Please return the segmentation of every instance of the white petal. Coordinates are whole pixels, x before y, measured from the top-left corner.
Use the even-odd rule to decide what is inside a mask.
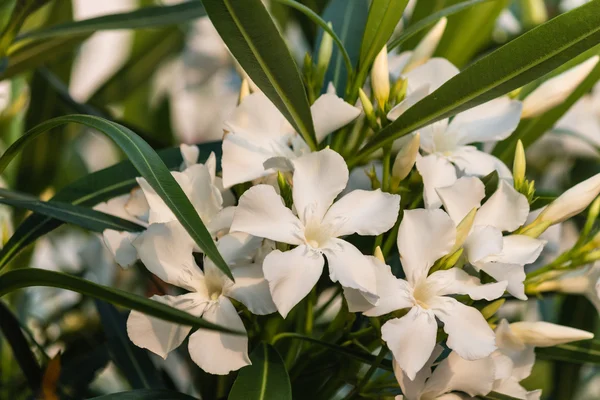
[[[489,257],[484,261],[493,261],[505,263],[524,265],[535,262],[541,253],[546,242],[545,241],[533,238],[523,235],[509,235],[503,237],[502,251],[494,256]]]
[[[474,208],[479,208],[485,196],[485,186],[479,179],[472,177],[461,177],[453,185],[436,189],[437,193],[443,204],[444,208],[457,226],[469,212]]]
[[[199,329],[190,336],[188,348],[191,359],[207,373],[223,375],[251,364],[247,351],[248,345],[248,336],[233,335],[204,329]],[[244,326],[234,307],[226,297],[220,295],[218,302],[210,305],[201,317],[205,320],[231,329],[245,332]]]
[[[148,202],[149,208],[149,223],[162,223],[172,221],[176,219],[176,217],[160,197],[149,184],[145,178],[139,177],[137,181],[141,188]],[[186,195],[189,187],[189,179],[184,175],[178,172],[173,172],[171,173]]]
[[[506,290],[513,296],[521,300],[527,300],[524,290],[524,281],[526,276],[523,265],[494,262],[483,262],[477,264],[475,267],[485,272],[499,282],[506,281],[508,285]]]
[[[303,299],[312,289],[320,278],[324,264],[323,256],[309,249],[305,245],[301,245],[289,251],[283,252],[276,250],[268,254],[263,263],[263,269],[265,277],[269,283],[270,292],[280,314],[285,318],[291,309]]]
[[[456,235],[456,227],[448,215],[441,210],[429,210],[418,209],[405,211],[399,230],[397,242],[403,269],[409,282],[413,285],[425,279],[429,270],[436,260],[447,254],[454,246]]]
[[[401,368],[411,381],[413,380],[429,359],[435,346],[436,341],[437,325],[434,315],[430,311],[421,309],[420,307],[413,307],[408,314],[402,317],[389,320],[381,327],[382,338],[387,344],[400,368]]]
[[[183,164],[186,168],[197,163],[199,155],[199,148],[194,145],[180,144],[180,150],[183,160]]]
[[[241,197],[234,213],[233,223],[230,228],[232,232],[238,231],[284,243],[299,245],[303,242],[303,227],[300,221],[289,208],[285,207],[282,199],[271,185],[257,185],[247,190]]]
[[[149,205],[143,192],[140,188],[136,188],[131,191],[126,203],[125,204],[125,209],[128,215],[136,218],[127,218],[135,222],[140,223],[140,221],[147,221],[149,216]]]
[[[560,196],[546,207],[538,217],[545,221],[549,221],[555,224],[563,221],[583,211],[600,193],[600,173],[576,185],[566,191]]]
[[[421,136],[420,141],[421,149],[428,153],[433,153],[438,152],[443,153],[455,149],[456,145],[454,137],[456,133],[448,132],[449,119],[446,118],[428,125],[419,130]]]
[[[489,256],[498,254],[502,251],[503,239],[501,231],[492,226],[484,225],[480,225],[474,227],[464,243],[464,248],[469,262],[474,263],[483,259]]]
[[[418,157],[415,165],[423,179],[424,191],[423,195],[425,204],[427,208],[439,208],[442,204],[435,188],[445,187],[453,184],[457,179],[456,171],[453,165],[445,158],[434,154],[423,157]]]
[[[400,196],[382,192],[379,188],[373,191],[355,190],[344,196],[339,200],[335,202],[327,212],[323,220],[323,225],[328,225],[335,228],[331,235],[337,237],[357,233],[360,235],[369,235],[373,236],[381,234],[391,229],[397,220],[400,204]]]
[[[494,385],[494,392],[500,393],[514,398],[519,399],[529,400],[527,390],[521,386],[518,379],[514,377],[509,377],[509,378],[499,381]]]
[[[520,338],[515,335],[507,321],[503,318],[497,326],[495,332],[498,351],[494,353],[494,358],[498,358],[499,354],[509,358],[511,363],[510,370],[510,375],[519,381],[528,377],[531,373],[536,358],[533,346],[526,346]],[[506,371],[499,371],[501,374],[506,375]],[[498,360],[496,365],[499,366]]]
[[[166,282],[191,291],[200,291],[204,287],[202,270],[196,265],[193,255],[195,244],[185,229],[176,221],[162,224],[151,224],[148,229],[139,236],[133,243],[142,261],[148,270]]]
[[[448,347],[455,351],[463,358],[469,360],[477,360],[488,356],[496,349],[494,333],[486,321],[478,310],[472,307],[467,306],[450,297],[438,297],[428,303],[437,317],[444,323],[444,330],[448,335],[448,339],[447,343]]]
[[[191,330],[191,327],[187,326],[179,325],[146,315],[136,311],[132,311],[129,316],[127,322],[127,332],[130,339],[138,347],[145,348],[165,359],[169,353],[180,345],[185,339]],[[151,299],[189,313],[199,318],[206,306],[206,301],[200,298],[194,293],[177,296],[153,296]]]
[[[489,301],[494,300],[502,296],[507,286],[506,282],[502,282],[487,284],[482,284],[479,279],[466,273],[465,271],[457,268],[450,268],[452,269],[436,271],[427,278],[427,286],[431,285],[439,296],[446,295],[453,295],[457,294],[468,295],[474,300],[479,300],[484,299]]]
[[[223,187],[229,188],[237,184],[254,180],[255,179],[272,174],[274,170],[266,170],[263,165],[265,161],[273,157],[280,155],[266,144],[261,147],[259,143],[255,143],[242,136],[230,133],[225,136],[223,140],[223,153],[222,158],[223,180]],[[278,142],[273,142],[277,146]]]
[[[369,302],[359,290],[344,287],[344,295],[348,303],[349,312],[363,312],[364,315],[371,316],[379,316],[401,309],[410,307],[414,304],[411,300],[411,290],[408,284],[405,280],[399,279],[393,275],[389,266],[376,258],[371,256],[365,256],[373,263],[373,267],[375,274],[377,287],[376,292],[380,299],[375,306]]]
[[[248,264],[261,246],[262,242],[260,238],[241,232],[235,232],[222,236],[217,243],[217,248],[224,260],[229,265],[234,265],[240,262]]]
[[[411,381],[398,364],[394,358],[393,361],[393,367],[395,376],[401,388],[402,393],[406,395],[407,400],[420,400],[423,392],[425,388],[426,382],[432,374],[431,368],[440,355],[442,354],[444,350],[442,346],[436,345],[430,357],[423,367],[416,375],[414,379]]]
[[[334,94],[328,94],[326,93],[317,98],[311,107],[311,112],[317,140],[319,143],[329,134],[346,125],[355,119],[360,115],[360,109],[349,104],[339,97]]]
[[[266,315],[278,311],[272,299],[268,283],[264,277],[261,264],[249,264],[232,267],[232,273],[235,279],[235,283],[225,288],[223,292],[225,296],[230,297],[244,304],[253,314],[260,315]]]
[[[420,86],[415,90],[410,93],[399,103],[390,110],[387,115],[387,118],[392,121],[398,118],[411,107],[431,93],[430,86],[426,84],[421,86]]]
[[[103,239],[106,246],[113,255],[117,264],[124,268],[130,267],[137,261],[138,257],[137,251],[133,245],[133,241],[138,237],[138,233],[116,231],[114,230],[105,230],[103,233]]]
[[[188,168],[182,173],[188,176],[190,188],[185,192],[204,223],[208,224],[211,220],[222,208],[222,197],[220,191],[212,184],[213,179],[207,166],[200,164],[195,164]]]
[[[463,359],[455,352],[451,352],[448,357],[439,364],[428,381],[424,392],[443,393],[458,391],[466,393],[472,396],[488,394],[492,389],[495,381],[494,364],[492,358],[488,357],[473,361]]]
[[[323,251],[327,258],[328,262],[330,279],[334,282],[339,281],[342,286],[359,290],[367,300],[373,304],[378,300],[376,279],[373,263],[354,246],[348,242],[335,238],[329,241]]]
[[[408,88],[410,92],[424,85],[428,85],[431,92],[434,91],[447,81],[459,73],[459,70],[447,60],[443,58],[432,58],[424,64],[412,70],[403,76],[408,80]]]
[[[206,225],[210,233],[216,237],[220,232],[224,233],[229,231],[233,221],[234,214],[236,207],[232,206],[224,208],[217,213]]]
[[[344,160],[339,154],[332,150],[325,149],[318,152],[310,153],[293,160],[295,169],[293,177],[293,195],[294,205],[302,222],[306,225],[313,219],[320,222],[338,194],[345,188],[348,181],[348,169]]]
[[[494,171],[498,172],[500,178],[512,181],[512,173],[502,161],[492,155],[491,155],[479,150],[472,146],[463,146],[454,150],[452,154],[452,161],[464,175],[477,176],[482,177]]]
[[[514,231],[524,224],[529,213],[529,204],[526,197],[515,190],[513,186],[502,180],[497,190],[482,206],[477,212],[474,223],[476,225],[486,225],[495,227],[502,231]]]
[[[514,334],[522,340],[525,344],[538,347],[548,347],[583,340],[588,340],[593,338],[594,334],[590,332],[565,326],[550,323],[542,321],[522,321],[513,323],[510,326]]]
[[[522,105],[521,101],[513,100],[505,96],[490,101],[473,108],[469,110],[458,114],[451,122],[448,131],[457,132],[458,145],[464,145],[479,142],[499,141],[508,137],[517,127],[520,120]]]

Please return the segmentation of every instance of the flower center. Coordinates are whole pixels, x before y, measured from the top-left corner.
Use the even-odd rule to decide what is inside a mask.
[[[304,237],[306,244],[312,248],[317,249],[322,247],[327,242],[330,237],[328,230],[323,226],[315,222],[311,222],[305,229],[304,233]]]
[[[414,304],[424,309],[428,309],[430,308],[428,304],[430,299],[434,296],[434,294],[428,284],[424,281],[416,285],[413,292]]]

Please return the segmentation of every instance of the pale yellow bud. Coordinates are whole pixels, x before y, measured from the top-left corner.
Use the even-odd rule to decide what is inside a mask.
[[[510,324],[510,327],[514,335],[520,339],[524,344],[537,347],[549,347],[576,341],[593,339],[594,335],[590,332],[541,321],[533,322],[523,321]]]
[[[560,196],[548,205],[540,214],[536,220],[548,222],[555,224],[562,222],[584,210],[600,193],[600,173],[574,186],[566,191]]]
[[[384,45],[374,61],[371,72],[371,85],[376,99],[380,109],[384,109],[388,99],[390,91],[389,72],[388,63],[387,46]]]
[[[375,257],[382,262],[385,263],[385,259],[381,249],[380,246],[377,246],[374,252],[374,257]]]
[[[320,72],[324,72],[328,68],[332,54],[333,48],[333,40],[331,36],[324,30],[320,45],[319,50],[317,61],[317,68]],[[331,29],[332,25],[330,21],[328,25]]]
[[[240,104],[246,96],[247,97],[250,93],[250,89],[249,85],[248,80],[244,78],[241,83],[238,99],[238,104]]]
[[[435,51],[444,33],[447,23],[447,18],[443,16],[421,41],[415,49],[414,49],[410,58],[402,72],[405,73],[409,72],[419,66],[423,64],[429,60]]]
[[[373,105],[368,97],[360,87],[359,90],[359,97],[363,108],[363,112],[364,112],[368,122],[372,129],[377,129],[377,118],[374,111]]]
[[[522,185],[525,181],[526,165],[526,161],[524,147],[520,138],[517,143],[515,151],[515,155],[513,165],[513,170],[514,186],[518,191]]]
[[[392,179],[399,182],[406,178],[415,164],[420,145],[420,135],[418,132],[413,134],[411,138],[402,146],[395,159],[392,168]]]
[[[477,208],[473,208],[461,221],[458,225],[457,228],[455,244],[451,252],[455,251],[462,247],[468,236],[470,232],[474,222],[477,210]]]
[[[547,21],[548,15],[545,4],[544,5],[544,0],[521,0],[522,19],[526,27],[533,27],[541,24]]]

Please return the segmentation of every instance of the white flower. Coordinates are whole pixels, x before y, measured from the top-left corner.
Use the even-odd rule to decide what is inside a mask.
[[[230,280],[206,257],[204,261],[204,273],[195,263],[193,253],[193,243],[182,226],[173,221],[167,223],[151,225],[146,233],[135,241],[141,259],[148,270],[167,283],[186,289],[189,293],[176,296],[153,296],[152,299],[202,318],[206,321],[239,331],[245,331],[244,326],[229,298],[242,302],[253,313],[259,315],[269,314],[275,311],[260,264],[253,262],[253,256],[260,245],[260,240],[240,233],[223,236],[217,243],[217,248],[230,267],[236,282]],[[188,348],[192,360],[208,373],[225,374],[249,364],[250,360],[247,353],[248,340],[246,336],[233,335],[204,329],[199,329],[190,336]],[[164,358],[182,343],[191,331],[191,327],[178,325],[151,317],[132,310],[127,322],[128,334],[133,343]]]
[[[402,73],[407,73],[428,61],[435,51],[445,31],[447,23],[447,18],[445,16],[439,20],[423,38],[413,51],[405,52],[411,55],[403,69]]]
[[[479,179],[472,177],[464,177],[459,179],[451,186],[437,189],[437,193],[446,210],[454,222],[458,225],[472,209],[477,209],[471,230],[464,243],[465,253],[469,262],[473,265],[476,270],[482,270],[498,281],[506,281],[508,285],[507,290],[514,296],[522,300],[526,299],[523,282],[525,278],[524,265],[532,263],[537,259],[543,249],[545,241],[522,235],[514,235],[502,236],[503,231],[513,232],[526,222],[529,212],[529,205],[526,198],[505,181],[501,180],[495,193],[481,206],[481,202],[485,196],[485,189],[483,184]]]
[[[496,349],[493,332],[479,311],[456,300],[448,295],[463,294],[475,300],[492,300],[501,296],[506,288],[506,282],[482,285],[478,279],[457,268],[437,271],[428,276],[429,270],[438,259],[447,254],[454,247],[456,236],[456,226],[447,214],[440,210],[427,210],[419,209],[405,211],[398,235],[398,248],[406,280],[394,278],[389,267],[372,257],[377,277],[377,289],[380,299],[376,306],[368,305],[356,291],[344,288],[350,311],[361,311],[368,316],[380,316],[400,309],[411,308],[405,316],[389,320],[382,326],[382,337],[392,352],[397,363],[410,379],[414,380],[417,373],[425,364],[434,349],[437,331],[436,317],[443,322],[448,338],[447,345],[465,359],[474,360],[486,357]]]
[[[548,80],[543,83],[526,97],[523,102],[523,109],[522,118],[529,118],[538,116],[562,103],[579,85],[589,74],[593,70],[600,59],[600,56],[594,56],[582,63]]]
[[[334,200],[345,187],[348,181],[348,169],[342,157],[332,150],[327,149],[292,160],[294,170],[293,181],[293,200],[298,217],[284,205],[281,198],[270,185],[257,185],[243,193],[235,212],[231,231],[240,231],[297,247],[285,252],[275,250],[264,259],[264,271],[275,303],[281,315],[285,317],[292,308],[309,293],[321,275],[324,264],[323,255],[327,257],[330,277],[333,282],[339,281],[342,286],[357,289],[362,292],[373,302],[377,301],[375,277],[371,263],[356,247],[339,237],[357,233],[361,235],[378,235],[390,229],[395,223],[399,210],[400,196],[384,193],[379,190],[373,191],[356,190],[344,196],[334,204]]]
[[[272,158],[281,157],[291,160],[310,151],[301,137],[294,130],[286,119],[263,93],[254,93],[244,98],[225,125],[226,134],[223,139],[223,156],[222,161],[224,186],[227,188],[239,183],[250,181],[273,174],[275,170],[271,168],[265,169],[264,162]],[[361,110],[345,102],[334,94],[326,93],[319,97],[311,107],[311,111],[316,133],[317,141],[321,142],[328,134],[346,125],[360,115]]]
[[[431,400],[438,399],[450,400],[454,399],[458,400],[468,398],[457,393],[449,394],[453,392],[461,392],[466,393],[470,396],[485,395],[492,391],[495,379],[495,366],[493,360],[489,357],[472,361],[463,359],[455,352],[451,352],[448,357],[439,363],[432,373],[431,369],[435,361],[443,353],[443,348],[437,345],[429,359],[412,381],[396,362],[393,363],[395,374],[406,400]]]

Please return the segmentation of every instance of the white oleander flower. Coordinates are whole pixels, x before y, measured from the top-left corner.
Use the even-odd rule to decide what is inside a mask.
[[[432,367],[437,358],[442,354],[443,348],[437,345],[426,363],[412,381],[396,362],[393,363],[395,375],[402,390],[403,396],[397,396],[395,400],[459,400],[472,399],[477,395],[486,395],[492,391],[495,379],[495,364],[490,357],[472,361],[461,358],[456,352],[452,352],[436,366],[432,373]]]
[[[344,288],[350,311],[361,311],[368,316],[378,316],[402,309],[410,309],[403,317],[390,319],[382,327],[382,337],[386,342],[399,366],[412,381],[427,361],[436,345],[437,324],[436,318],[441,321],[448,336],[447,346],[467,360],[475,360],[486,357],[496,349],[493,332],[479,311],[448,296],[459,294],[467,295],[475,300],[492,300],[501,296],[506,288],[506,281],[482,285],[478,279],[457,268],[436,271],[428,275],[430,269],[438,259],[448,254],[454,248],[456,237],[456,226],[448,215],[441,210],[429,210],[419,209],[405,211],[399,230],[397,243],[406,280],[393,277],[390,267],[372,257],[371,261],[375,267],[379,300],[376,306],[368,303],[356,290]]]
[[[223,174],[223,184],[227,188],[239,183],[250,181],[270,175],[277,171],[272,168],[265,168],[264,164],[267,160],[280,157],[291,160],[309,152],[308,146],[280,112],[263,93],[254,93],[244,98],[225,124],[225,134],[223,140],[223,156],[222,160]],[[316,134],[317,142],[321,142],[328,134],[346,125],[358,117],[361,110],[347,103],[333,93],[327,93],[320,96],[311,107],[311,111]]]
[[[319,152],[308,154],[292,161],[294,167],[292,196],[297,216],[286,206],[271,185],[258,185],[251,188],[242,195],[234,215],[231,231],[240,231],[271,240],[296,246],[288,251],[275,250],[266,256],[264,263],[264,272],[277,308],[284,318],[292,308],[310,292],[322,274],[325,256],[328,262],[330,279],[334,282],[339,281],[342,286],[359,290],[374,304],[377,300],[375,275],[371,261],[354,246],[340,237],[356,233],[360,235],[378,235],[390,229],[398,217],[400,196],[377,191],[354,190],[334,203],[335,199],[346,186],[348,181],[348,169],[342,157],[332,150],[326,149]]]
[[[190,313],[207,321],[235,330],[245,332],[244,325],[230,299],[234,299],[245,305],[255,315],[265,315],[276,311],[263,275],[260,262],[255,262],[255,255],[261,243],[259,239],[240,233],[224,235],[217,243],[217,248],[230,268],[236,283],[228,279],[206,256],[204,260],[204,272],[194,261],[193,250],[194,244],[183,227],[174,221],[162,224],[153,224],[134,243],[139,252],[140,258],[148,270],[164,281],[189,291],[189,293],[178,295],[153,296],[152,299]],[[251,363],[248,354],[248,337],[203,329],[199,329],[189,336],[188,350],[193,361],[207,372],[214,374],[226,374]],[[148,316],[132,310],[127,322],[127,332],[133,343],[164,358],[184,341],[191,331],[191,327],[183,326]]]
[[[527,299],[524,289],[524,283],[525,275],[524,266],[534,262],[539,256],[546,242],[541,240],[522,235],[514,235],[503,236],[503,232],[513,232],[526,222],[529,212],[529,204],[525,196],[517,191],[505,181],[501,180],[497,189],[491,197],[482,205],[481,201],[485,198],[485,188],[483,184],[478,178],[470,177],[459,178],[452,186],[437,189],[437,193],[446,211],[457,226],[473,209],[477,209],[471,227],[463,245],[467,259],[477,271],[482,270],[498,281],[507,281],[507,291],[517,298],[523,300]]]

